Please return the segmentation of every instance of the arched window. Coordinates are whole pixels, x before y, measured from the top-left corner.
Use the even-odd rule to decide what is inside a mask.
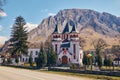
[[[70,59],[69,57],[69,61],[70,63]]]
[[[76,59],[76,55],[74,55],[74,59]]]
[[[36,51],[36,55],[38,55],[38,51]]]
[[[77,45],[73,44],[73,53],[76,54],[76,46]]]
[[[30,55],[33,55],[33,51],[32,52],[31,50]]]
[[[68,33],[66,36],[66,39],[68,39]]]
[[[57,44],[55,44],[55,52],[57,52]]]

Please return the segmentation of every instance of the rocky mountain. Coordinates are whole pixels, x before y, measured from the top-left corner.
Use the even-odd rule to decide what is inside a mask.
[[[86,49],[90,49],[91,48],[91,44],[94,39],[99,38],[103,38],[109,45],[118,44],[120,41],[120,18],[108,13],[104,12],[102,13],[95,11],[87,9],[66,9],[59,11],[55,16],[51,16],[43,20],[38,27],[34,29],[29,32],[29,37],[28,41],[32,43],[40,43],[40,41],[46,41],[53,31],[55,27],[55,25],[59,25],[58,26],[61,32],[64,28],[66,23],[72,24],[74,22],[76,25],[77,29],[80,33],[80,37],[84,38],[86,41]]]

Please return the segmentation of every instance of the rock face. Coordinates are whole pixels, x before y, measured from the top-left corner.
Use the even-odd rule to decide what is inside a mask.
[[[99,12],[87,9],[66,9],[59,11],[55,16],[51,16],[43,20],[40,25],[36,28],[29,32],[29,38],[28,40],[32,43],[40,43],[40,41],[46,41],[53,31],[55,27],[55,25],[59,25],[58,26],[61,32],[64,28],[66,23],[72,24],[74,22],[76,25],[77,29],[80,33],[80,37],[84,38],[89,46],[89,43],[90,45],[92,41],[97,38],[101,38],[105,39],[108,43],[110,45],[114,44],[118,44],[120,40],[120,18],[113,15],[105,12],[101,13],[99,13]],[[109,41],[106,40],[110,39],[109,40]],[[90,40],[87,40],[88,39]]]

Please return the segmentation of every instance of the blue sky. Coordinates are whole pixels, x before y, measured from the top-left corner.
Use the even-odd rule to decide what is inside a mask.
[[[40,23],[43,19],[48,17],[50,15],[58,14],[56,13],[60,10],[74,8],[86,9],[90,9],[100,12],[107,12],[117,16],[120,16],[120,0],[7,0],[7,4],[2,7],[6,13],[8,15],[2,18],[4,19],[0,20],[0,37],[3,37],[1,38],[0,39],[1,41],[4,36],[4,38],[7,37],[7,39],[10,35],[11,30],[10,26],[14,23],[14,19],[18,16],[20,15],[24,17],[26,21],[27,22],[33,24],[40,24]]]

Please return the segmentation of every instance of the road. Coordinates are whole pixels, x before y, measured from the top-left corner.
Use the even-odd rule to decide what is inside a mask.
[[[0,80],[91,80],[86,78],[81,78],[69,76],[60,75],[56,74],[52,74],[48,73],[40,72],[30,70],[22,69],[13,68],[0,66]]]

